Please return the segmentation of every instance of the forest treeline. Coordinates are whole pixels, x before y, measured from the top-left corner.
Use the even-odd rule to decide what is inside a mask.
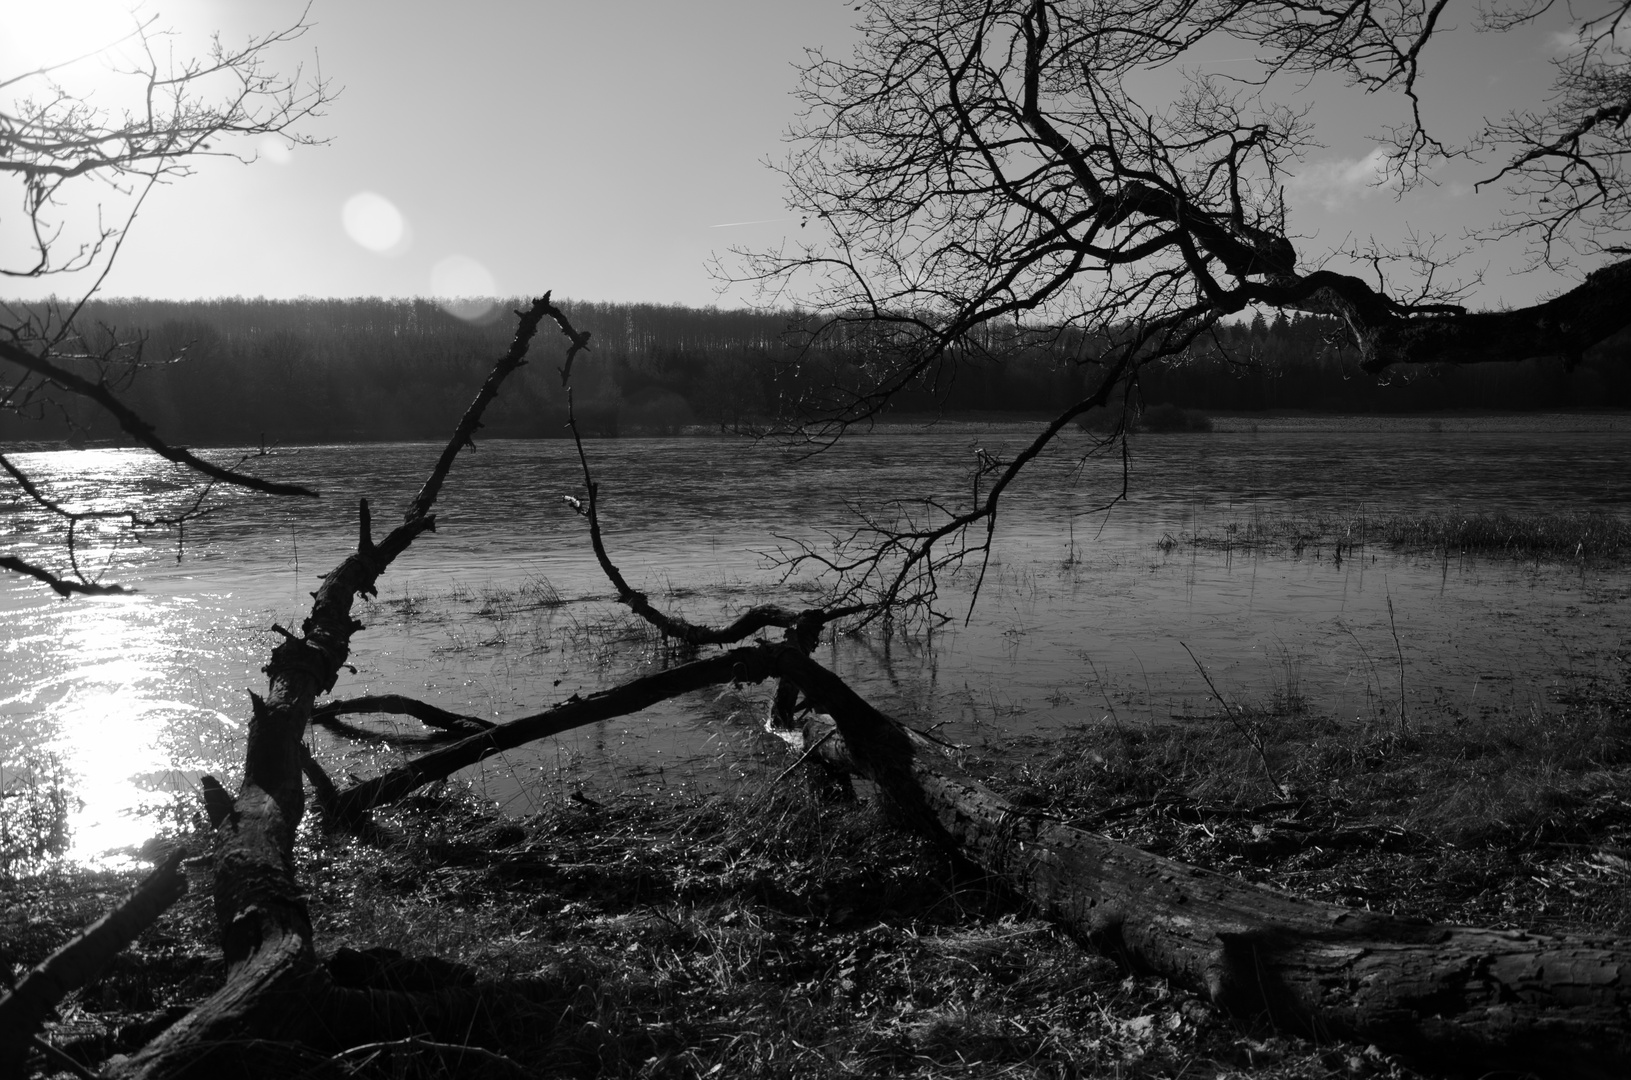
[[[105,300],[89,304],[78,320],[92,352],[118,340],[143,339],[139,365],[114,360],[101,366],[124,400],[171,441],[204,445],[431,439],[446,433],[513,332],[512,303],[496,305],[492,317],[472,323],[450,314],[433,301],[372,299],[268,301],[236,298],[205,301]],[[592,332],[592,352],[578,359],[574,377],[576,414],[586,432],[601,435],[674,432],[692,426],[747,426],[782,415],[808,390],[847,383],[875,345],[856,335],[805,341],[795,315],[641,304],[564,303],[574,323]],[[1631,408],[1631,341],[1612,341],[1569,372],[1561,362],[1428,367],[1379,377],[1361,372],[1330,319],[1258,319],[1217,329],[1182,358],[1146,366],[1139,378],[1142,401],[1210,412],[1289,410],[1342,413]],[[1080,397],[1097,377],[1097,368],[1081,361],[1103,345],[1079,335],[1034,337],[1022,344],[987,341],[991,355],[965,355],[933,381],[897,396],[890,411],[904,416],[933,412],[1053,413]],[[565,434],[566,403],[557,370],[561,350],[550,341],[519,374],[487,416],[488,437],[556,437]],[[73,399],[0,410],[0,440],[119,441],[119,433],[101,411]],[[9,388],[20,373],[0,367]]]

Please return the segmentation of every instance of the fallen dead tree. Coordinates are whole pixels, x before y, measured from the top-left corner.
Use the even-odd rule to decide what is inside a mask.
[[[1354,1037],[1444,1068],[1523,1069],[1544,1075],[1617,1077],[1631,1072],[1631,952],[1617,943],[1428,923],[1303,900],[1151,854],[1008,802],[973,780],[958,776],[943,747],[889,719],[808,655],[826,617],[815,610],[770,621],[788,627],[787,642],[740,646],[495,728],[438,749],[342,794],[336,805],[352,815],[393,800],[495,752],[714,683],[781,679],[776,716],[791,715],[790,689],[817,712],[790,743],[834,769],[874,781],[908,825],[959,852],[1000,878],[1088,944],[1136,969],[1163,975],[1236,1017],[1316,1038]],[[628,584],[605,550],[597,521],[594,480],[584,462],[593,553],[624,604],[666,633],[686,640],[728,643],[743,639],[744,618],[724,630],[697,626],[665,615]]]
[[[1317,1037],[1350,1036],[1456,1068],[1518,1067],[1552,1075],[1617,1076],[1631,1071],[1631,952],[1608,943],[1421,923],[1299,900],[1137,850],[1007,802],[956,772],[943,747],[895,723],[808,655],[833,611],[759,608],[722,630],[671,619],[628,585],[605,552],[594,513],[592,476],[588,511],[596,556],[625,605],[687,645],[736,646],[504,724],[442,712],[404,698],[332,704],[326,713],[392,711],[469,734],[342,792],[336,790],[300,743],[320,695],[332,688],[358,628],[350,607],[433,520],[430,511],[454,457],[475,430],[482,410],[545,316],[561,321],[577,352],[583,343],[545,296],[524,316],[510,352],[495,369],[399,527],[376,545],[363,503],[357,550],[325,578],[299,636],[286,630],[268,665],[269,692],[255,699],[242,787],[235,799],[208,785],[216,834],[214,899],[228,968],[227,985],[134,1056],[112,1062],[107,1074],[120,1077],[321,1075],[349,1050],[467,1043],[485,1004],[480,988],[460,980],[416,986],[356,983],[319,958],[292,859],[293,834],[304,810],[303,770],[332,820],[351,821],[496,752],[715,685],[779,680],[776,714],[786,720],[799,698],[818,713],[797,737],[803,752],[875,783],[907,824],[977,862],[1091,945],[1140,970],[1161,974],[1235,1015]],[[743,642],[769,626],[785,630],[785,642]]]
[[[1545,1075],[1619,1077],[1631,1068],[1631,952],[1619,944],[1578,938],[1440,925],[1307,901],[1151,854],[1008,802],[972,780],[958,776],[943,747],[901,726],[867,703],[841,679],[789,643],[762,643],[687,664],[448,745],[340,795],[351,811],[383,804],[502,749],[623,713],[663,697],[719,683],[779,678],[797,686],[817,712],[794,741],[828,764],[876,783],[909,826],[936,838],[999,877],[1086,943],[1137,970],[1161,974],[1235,1016],[1315,1038],[1353,1037],[1443,1068],[1517,1068]]]
[[[937,836],[1036,903],[1043,912],[1101,951],[1197,992],[1230,1014],[1314,1037],[1354,1037],[1447,1069],[1530,1071],[1547,1076],[1619,1077],[1631,1074],[1631,952],[1620,943],[1427,923],[1299,899],[1148,853],[1007,802],[974,781],[946,775],[939,750],[879,713],[832,673],[797,652],[782,649],[774,665],[826,713],[806,723],[802,741],[827,762],[875,782],[915,826]]]
[[[495,752],[712,684],[778,678],[798,688],[817,712],[792,741],[834,768],[874,781],[909,826],[937,839],[1002,879],[1089,945],[1140,971],[1161,974],[1239,1018],[1316,1038],[1356,1038],[1443,1068],[1518,1068],[1545,1075],[1618,1077],[1631,1067],[1631,951],[1616,943],[1429,923],[1307,901],[1151,854],[1011,803],[957,773],[944,748],[889,719],[794,644],[765,642],[686,664],[453,743],[342,793],[340,805],[353,813],[394,800]]]

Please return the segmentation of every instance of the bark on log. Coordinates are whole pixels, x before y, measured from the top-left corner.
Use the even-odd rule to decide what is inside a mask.
[[[1007,802],[975,782],[950,777],[936,768],[938,756],[813,661],[784,649],[774,665],[830,716],[838,731],[819,747],[822,758],[874,781],[918,824],[1030,898],[1049,916],[1101,950],[1198,992],[1234,1015],[1317,1037],[1349,1036],[1452,1069],[1529,1070],[1544,1076],[1615,1077],[1631,1076],[1631,951],[1616,942],[1432,924],[1298,899],[1144,852]],[[805,729],[811,743],[831,730],[819,718]]]

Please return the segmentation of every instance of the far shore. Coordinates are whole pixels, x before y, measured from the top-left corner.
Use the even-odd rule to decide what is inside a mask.
[[[1175,433],[1178,438],[1207,434],[1374,433],[1516,433],[1523,432],[1586,433],[1631,432],[1631,411],[1617,410],[1531,412],[1449,412],[1406,414],[1330,414],[1294,411],[1212,413],[1201,409],[1187,411],[1208,417],[1211,431]],[[893,435],[919,431],[984,433],[993,432],[1016,433],[1033,429],[1053,419],[1053,415],[1018,412],[950,412],[943,414],[912,414],[881,417],[852,427],[847,437],[865,436],[869,431]],[[436,440],[342,437],[282,440],[262,443],[259,438],[231,443],[194,443],[185,445],[214,449],[253,449],[263,446],[267,452],[301,446],[408,443]],[[11,454],[91,449],[134,449],[132,443],[100,438],[73,444],[68,440],[0,439],[0,447]],[[587,438],[746,437],[718,426],[696,424],[664,430],[631,429],[613,435],[585,432]],[[494,432],[487,441],[541,441],[552,436],[525,437]]]

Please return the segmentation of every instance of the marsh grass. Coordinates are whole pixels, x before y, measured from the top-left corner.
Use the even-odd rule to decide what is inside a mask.
[[[1479,513],[1375,514],[1360,510],[1315,515],[1255,514],[1251,518],[1177,535],[1165,534],[1157,546],[1168,553],[1179,546],[1192,546],[1207,550],[1247,550],[1296,556],[1330,554],[1339,559],[1368,548],[1380,548],[1445,557],[1476,555],[1551,562],[1622,563],[1631,559],[1631,519],[1601,511],[1563,511],[1531,514]]]
[[[1133,728],[1107,723],[1074,730],[1042,762],[993,781],[1024,801],[1149,849],[1321,898],[1451,922],[1621,933],[1631,926],[1631,692],[1599,683],[1573,694],[1553,707],[1490,707],[1471,714],[1443,706],[1402,730],[1385,708],[1365,720],[1339,721],[1320,714],[1294,694],[1240,709],[1257,733],[1285,793],[1274,791],[1252,746],[1220,712]]]

